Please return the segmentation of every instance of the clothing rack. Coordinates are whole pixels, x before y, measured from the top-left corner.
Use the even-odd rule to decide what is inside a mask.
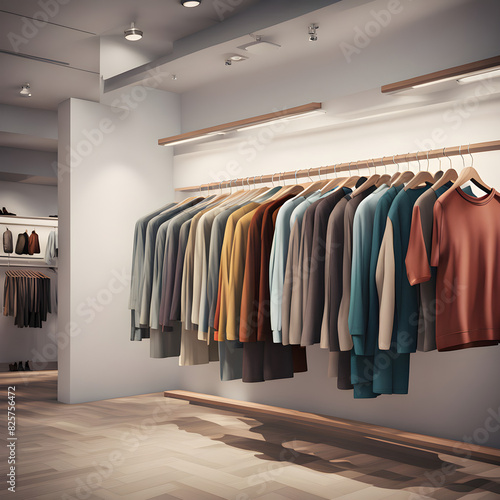
[[[49,228],[58,229],[58,225],[41,224],[33,223],[27,224],[23,223],[6,221],[0,220],[0,224],[4,226],[21,226],[30,228],[31,227],[42,227]]]
[[[390,155],[379,158],[368,159],[326,166],[315,167],[293,171],[289,171],[278,173],[252,176],[188,187],[176,188],[175,191],[186,192],[207,190],[221,188],[244,186],[249,184],[274,182],[276,180],[295,179],[319,175],[334,174],[345,171],[357,170],[363,168],[386,167],[393,164],[397,165],[411,161],[417,161],[454,156],[461,156],[481,152],[500,151],[500,140],[487,142],[475,143],[463,145],[430,150],[428,151],[420,151],[404,154]]]
[[[39,278],[50,279],[49,277],[40,272],[36,271],[14,270],[9,270],[5,272],[6,276],[14,277],[18,277]]]
[[[55,269],[55,267],[44,264],[44,265],[34,263],[32,264],[20,263],[16,263],[10,262],[6,263],[0,262],[0,267],[15,267],[40,268]],[[8,257],[2,256],[0,256],[2,259],[6,259]],[[44,261],[43,257],[39,260]],[[31,259],[29,260],[33,260],[35,259]]]

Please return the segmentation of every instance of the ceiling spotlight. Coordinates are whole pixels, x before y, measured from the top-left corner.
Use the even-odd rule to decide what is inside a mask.
[[[318,39],[317,34],[317,30],[319,27],[319,25],[313,23],[313,24],[310,25],[308,29],[309,41],[317,41]]]
[[[249,59],[247,58],[249,57],[238,54],[230,54],[225,61],[225,65],[229,66],[230,64],[231,66],[232,62],[239,62]]]
[[[140,29],[135,28],[134,23],[133,21],[130,28],[124,31],[125,38],[130,41],[136,41],[140,40],[143,36],[143,31],[139,30]]]
[[[185,7],[190,8],[199,6],[201,4],[201,0],[181,0],[181,4]]]
[[[20,95],[24,97],[30,97],[32,96],[29,82],[21,87]]]

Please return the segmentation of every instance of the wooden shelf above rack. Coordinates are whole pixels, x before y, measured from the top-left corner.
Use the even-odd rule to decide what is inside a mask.
[[[243,128],[258,125],[305,114],[320,110],[323,103],[315,102],[291,108],[240,120],[214,126],[161,139],[158,140],[158,145],[164,146],[171,145],[175,143],[185,142],[204,137],[208,137],[222,133],[233,131]]]
[[[461,65],[405,80],[384,85],[380,88],[382,93],[392,93],[422,85],[454,79],[467,76],[472,73],[484,71],[489,69],[493,70],[495,68],[500,66],[500,56],[496,56],[490,58]]]

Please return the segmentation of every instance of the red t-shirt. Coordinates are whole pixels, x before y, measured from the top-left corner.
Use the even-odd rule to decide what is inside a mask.
[[[441,351],[496,344],[500,342],[500,196],[493,188],[491,193],[479,198],[471,197],[459,188],[445,192],[435,203],[434,211],[431,265],[437,267],[436,312],[436,338],[437,348]]]

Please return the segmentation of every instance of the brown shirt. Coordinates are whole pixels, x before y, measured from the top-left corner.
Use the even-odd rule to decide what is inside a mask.
[[[458,188],[447,191],[434,204],[434,216],[431,265],[437,267],[436,312],[436,339],[438,351],[451,350],[477,346],[498,344],[500,340],[500,308],[497,303],[500,292],[500,265],[498,265],[498,254],[500,247],[500,194],[493,189],[491,193],[475,199]]]

